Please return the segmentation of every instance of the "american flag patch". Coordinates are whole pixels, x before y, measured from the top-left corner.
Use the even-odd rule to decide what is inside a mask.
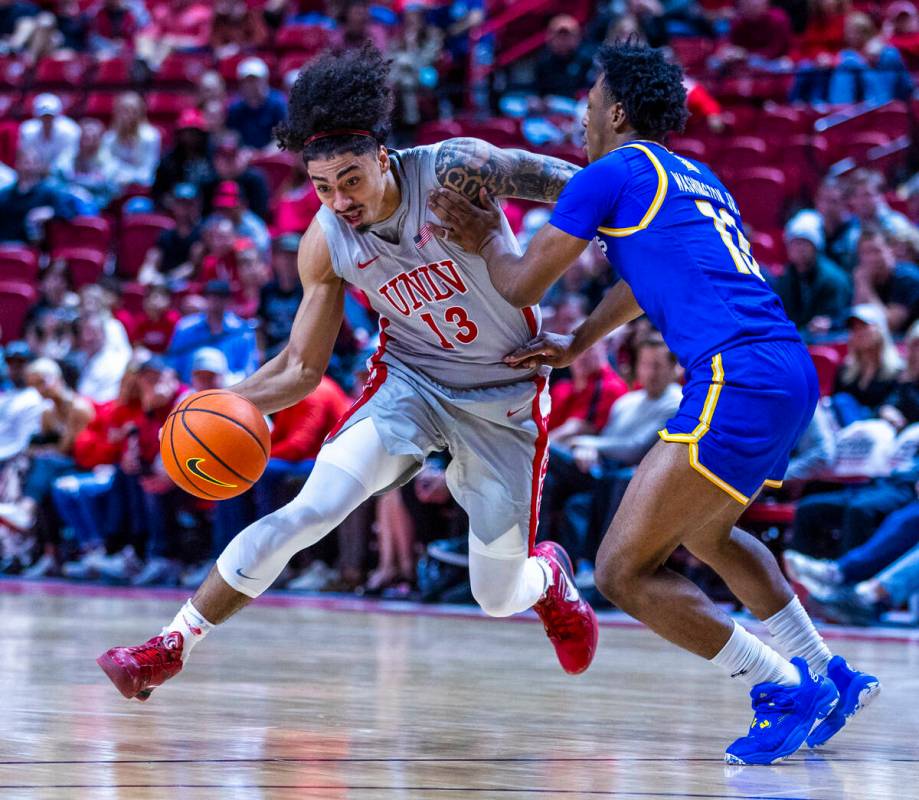
[[[420,249],[426,245],[433,237],[433,233],[428,223],[426,223],[421,226],[417,235],[413,239],[416,248]]]

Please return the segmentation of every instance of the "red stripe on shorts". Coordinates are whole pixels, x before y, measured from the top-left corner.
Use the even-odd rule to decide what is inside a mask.
[[[371,371],[361,395],[339,420],[326,437],[326,442],[337,435],[352,416],[369,401],[384,383],[387,375],[387,366],[380,361],[385,351],[388,339],[386,332],[389,321],[384,317],[380,317],[380,344],[377,350],[370,360]]]
[[[536,336],[538,332],[538,327],[535,313],[532,307],[526,307],[521,310],[528,325],[531,336]]]
[[[533,463],[529,528],[529,552],[535,547],[543,483],[548,463],[548,419],[542,412],[540,401],[548,381],[547,375],[535,375],[532,380],[537,388],[532,407],[532,415],[537,427],[537,433]]]

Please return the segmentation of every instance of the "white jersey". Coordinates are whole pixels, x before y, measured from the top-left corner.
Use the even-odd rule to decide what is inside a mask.
[[[539,331],[541,319],[538,306],[519,310],[505,301],[493,286],[484,260],[430,234],[426,225],[435,219],[427,210],[428,193],[440,186],[435,174],[435,161],[439,144],[390,153],[391,163],[401,191],[401,203],[392,216],[360,233],[323,205],[316,216],[325,233],[335,274],[364,292],[381,319],[381,359],[385,364],[388,355],[443,385],[461,388],[506,384],[529,378],[533,373],[510,368],[501,361],[505,355],[527,342]],[[502,215],[504,234],[517,243],[508,223]]]

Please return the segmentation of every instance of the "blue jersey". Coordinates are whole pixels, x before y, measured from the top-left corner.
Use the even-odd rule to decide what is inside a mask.
[[[672,153],[661,144],[641,141],[625,144],[577,173],[563,191],[550,221],[555,227],[577,238],[598,240],[600,248],[630,286],[637,301],[662,334],[668,346],[687,370],[709,363],[717,353],[743,344],[768,341],[800,340],[779,299],[767,283],[750,250],[734,199],[708,166]]]

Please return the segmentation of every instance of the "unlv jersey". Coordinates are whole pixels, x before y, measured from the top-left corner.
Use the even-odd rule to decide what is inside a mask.
[[[493,286],[484,260],[432,235],[428,227],[427,199],[430,192],[440,186],[435,174],[435,160],[439,145],[390,152],[391,165],[401,192],[401,203],[392,216],[359,233],[324,205],[317,216],[325,234],[335,274],[364,292],[381,318],[381,361],[387,362],[387,354],[445,386],[464,388],[499,385],[527,379],[533,374],[505,366],[503,357],[528,341],[538,332],[541,319],[538,306],[519,310],[505,301]],[[506,236],[516,242],[506,218],[501,220]]]

